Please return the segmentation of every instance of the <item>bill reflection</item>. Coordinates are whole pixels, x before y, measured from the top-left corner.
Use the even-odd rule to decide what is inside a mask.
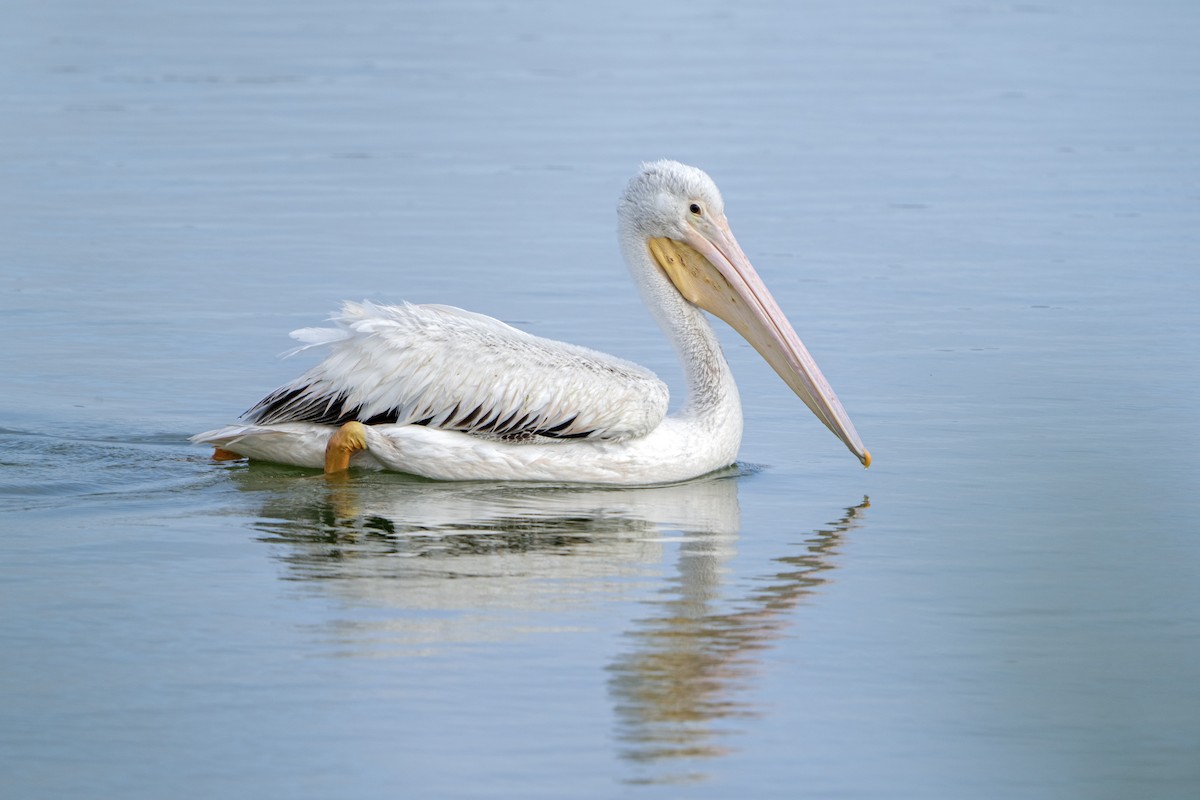
[[[740,698],[753,684],[761,653],[794,622],[789,612],[804,598],[824,583],[843,536],[858,525],[869,502],[865,497],[860,505],[847,508],[833,524],[812,533],[790,553],[774,558],[775,570],[752,581],[762,586],[745,593],[721,586],[733,551],[728,539],[703,530],[680,546],[677,576],[668,582],[660,597],[646,602],[652,613],[636,621],[628,634],[633,647],[612,665],[610,688],[620,720],[618,736],[624,757],[644,768],[632,782],[685,782],[705,779],[703,772],[676,772],[670,762],[693,763],[728,753],[726,719],[763,713]],[[736,528],[736,518],[724,524]]]

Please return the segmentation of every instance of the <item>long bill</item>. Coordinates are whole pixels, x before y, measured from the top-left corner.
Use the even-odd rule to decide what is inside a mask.
[[[688,301],[724,320],[751,344],[814,414],[840,439],[865,467],[870,467],[871,458],[837,396],[772,296],[742,251],[724,219],[714,220],[710,217],[703,220],[703,230],[689,229],[684,242],[669,238],[651,238],[648,243],[652,255],[675,286]]]

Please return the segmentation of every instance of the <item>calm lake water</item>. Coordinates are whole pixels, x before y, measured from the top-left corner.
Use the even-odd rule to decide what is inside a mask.
[[[1192,798],[1200,796],[1200,314],[1200,8],[1191,2],[604,3],[16,1],[0,32],[0,768],[7,797],[504,798]],[[615,247],[615,198],[640,160],[662,157],[698,164],[719,182],[737,235],[841,396],[877,463],[865,472],[744,343],[724,330],[748,417],[741,462],[727,472],[681,486],[635,490],[423,482],[400,475],[362,474],[340,485],[310,472],[268,465],[214,464],[186,436],[227,422],[314,359],[277,360],[291,329],[320,323],[342,299],[451,303],[638,361],[677,382],[671,351],[637,300]]]

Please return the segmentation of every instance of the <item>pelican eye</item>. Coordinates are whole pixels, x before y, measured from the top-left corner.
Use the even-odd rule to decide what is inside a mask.
[[[692,203],[689,208],[689,211],[693,214],[699,216],[702,214],[702,209],[700,205],[696,203]]]

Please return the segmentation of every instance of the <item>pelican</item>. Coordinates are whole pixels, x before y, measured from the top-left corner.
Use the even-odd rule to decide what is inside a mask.
[[[677,351],[687,382],[687,399],[679,413],[667,416],[669,389],[654,373],[636,364],[586,348],[530,335],[493,318],[445,305],[345,303],[332,328],[305,328],[291,334],[306,348],[326,345],[330,355],[303,375],[271,393],[242,416],[248,422],[198,434],[191,440],[215,446],[214,458],[251,458],[341,472],[353,466],[399,471],[439,480],[506,480],[642,485],[682,482],[734,463],[744,428],[737,386],[704,311],[721,318],[747,340],[816,416],[867,467],[872,460],[841,403],[733,236],[718,188],[706,172],[668,159],[645,164],[629,183],[618,204],[620,249],[643,299]]]

